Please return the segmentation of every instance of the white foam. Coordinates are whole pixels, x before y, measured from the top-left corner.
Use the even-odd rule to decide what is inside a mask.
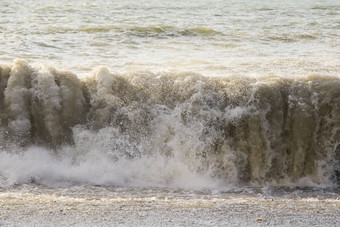
[[[123,74],[114,74],[102,67],[96,69],[88,77],[79,79],[75,75],[44,66],[31,66],[24,61],[16,60],[9,71],[5,70],[0,81],[4,96],[0,96],[0,131],[1,145],[0,176],[5,185],[33,182],[50,185],[85,184],[131,186],[144,186],[221,189],[242,183],[261,185],[325,186],[333,184],[336,173],[340,121],[338,104],[340,100],[338,93],[339,78],[313,75],[297,79],[280,78],[274,76],[255,79],[230,77],[220,78],[211,78],[192,73],[164,73],[157,75],[147,72]]]

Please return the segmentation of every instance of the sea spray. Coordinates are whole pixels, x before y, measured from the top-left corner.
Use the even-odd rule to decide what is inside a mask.
[[[4,185],[29,182],[35,182],[49,185],[78,184],[88,184],[130,186],[160,186],[194,188],[218,188],[241,184],[270,185],[289,185],[330,186],[338,183],[340,147],[340,79],[336,77],[313,75],[296,78],[286,78],[267,76],[255,78],[243,77],[210,77],[188,72],[178,73],[161,73],[141,72],[116,74],[103,67],[96,68],[89,76],[79,78],[71,73],[44,66],[33,66],[22,60],[15,60],[12,66],[0,66],[0,140],[0,176]]]

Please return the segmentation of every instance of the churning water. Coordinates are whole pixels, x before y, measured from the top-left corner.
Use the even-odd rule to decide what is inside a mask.
[[[99,68],[86,77],[79,78],[72,74],[45,67],[33,68],[24,61],[16,60],[11,67],[1,67],[0,99],[1,113],[1,171],[6,183],[24,183],[32,181],[47,184],[66,183],[85,183],[105,185],[202,187],[216,188],[243,183],[253,183],[257,185],[336,186],[339,177],[340,133],[340,81],[338,77],[312,75],[297,79],[270,76],[253,78],[245,77],[206,77],[192,73],[165,73],[155,74],[142,72],[118,75],[110,73],[106,68]]]

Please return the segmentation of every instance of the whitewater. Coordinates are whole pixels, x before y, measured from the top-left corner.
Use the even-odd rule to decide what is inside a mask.
[[[337,226],[340,222],[340,41],[340,5],[332,0],[317,2],[223,1],[215,0],[190,2],[142,1],[87,1],[83,0],[63,1],[5,1],[0,4],[0,226],[27,225],[172,226],[272,225],[287,226]]]
[[[73,182],[121,186],[127,185],[156,186],[176,185],[184,187],[188,184],[214,186],[211,182],[227,184],[250,183],[261,185],[298,185],[302,184],[326,186],[338,183],[339,179],[340,136],[339,91],[340,81],[338,77],[312,76],[298,79],[288,79],[271,76],[258,78],[206,77],[196,74],[154,74],[150,73],[112,74],[105,68],[98,68],[90,76],[79,78],[73,74],[58,71],[52,68],[33,68],[24,61],[16,60],[12,66],[1,68],[1,137],[2,143],[1,164],[2,175],[8,183],[41,182],[52,183]]]

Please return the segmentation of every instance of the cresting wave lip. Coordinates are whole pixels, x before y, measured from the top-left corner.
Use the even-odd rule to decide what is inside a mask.
[[[2,184],[22,183],[32,181],[45,184],[74,183],[140,186],[162,186],[192,188],[217,188],[241,184],[295,186],[305,185],[323,187],[339,185],[340,135],[340,78],[314,75],[298,78],[282,78],[271,76],[256,78],[234,77],[207,77],[192,73],[166,73],[154,74],[147,72],[124,74],[113,74],[103,67],[93,70],[91,75],[80,78],[71,73],[59,71],[51,67],[29,65],[26,61],[17,59],[11,66],[0,66],[0,176]]]

